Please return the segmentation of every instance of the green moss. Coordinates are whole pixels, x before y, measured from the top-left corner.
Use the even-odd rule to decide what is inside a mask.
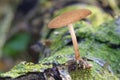
[[[120,54],[120,49],[114,49],[110,47],[106,44],[97,42],[93,40],[86,39],[86,40],[81,42],[80,45],[80,49],[82,56],[85,56],[91,58],[99,58],[105,61],[106,61],[106,63],[110,64],[115,73],[119,72],[120,66],[119,67],[120,63],[119,65],[120,58],[117,56],[120,56],[119,52]]]
[[[45,69],[50,68],[53,66],[51,65],[46,65],[38,64],[30,63],[22,62],[12,68],[11,70],[5,73],[0,74],[0,76],[2,76],[6,77],[6,76],[14,78],[24,74],[28,72],[35,72],[35,71],[39,72],[37,71],[41,72]]]
[[[108,73],[107,71],[103,70],[104,71],[100,73],[94,70],[89,69],[85,70],[87,69],[83,70],[85,69],[77,70],[77,69],[74,71],[70,72],[70,74],[72,78],[72,80],[118,80],[118,78],[112,74]]]
[[[82,70],[78,70],[76,69],[75,71],[71,71],[70,73],[72,80],[91,80],[92,79],[91,70],[90,69],[86,70],[80,69]]]
[[[117,33],[116,29],[117,31],[117,27],[114,21],[110,21],[106,23],[99,26],[98,27],[97,29],[96,27],[97,30],[95,34],[96,34],[95,37],[97,39],[104,42],[107,41],[110,43],[115,44],[120,44],[120,34],[118,33]]]
[[[73,56],[74,51],[73,50],[71,47],[64,47],[64,48],[59,51],[58,51],[55,53],[50,57],[48,57],[39,62],[40,63],[48,63],[57,62],[61,64],[63,64],[67,62],[70,58],[71,54]]]

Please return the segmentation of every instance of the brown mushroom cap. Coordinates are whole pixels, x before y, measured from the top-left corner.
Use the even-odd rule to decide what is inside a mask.
[[[84,18],[90,14],[91,14],[91,11],[87,9],[77,9],[79,10],[75,10],[63,13],[63,14],[55,18],[51,21],[49,22],[48,27],[51,28],[59,28],[67,25],[71,23],[73,23],[79,20]]]

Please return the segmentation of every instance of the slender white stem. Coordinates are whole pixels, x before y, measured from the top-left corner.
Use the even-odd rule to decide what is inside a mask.
[[[70,34],[71,34],[73,44],[75,53],[75,56],[76,60],[81,60],[80,54],[79,51],[78,45],[75,33],[73,28],[73,24],[69,24],[68,26]]]

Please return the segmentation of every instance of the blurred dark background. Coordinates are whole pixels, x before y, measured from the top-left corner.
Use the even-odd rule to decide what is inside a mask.
[[[9,70],[10,69],[16,64],[17,64],[22,61],[25,61],[37,63],[39,59],[40,56],[43,55],[45,48],[49,46],[48,45],[49,41],[47,40],[52,30],[49,30],[47,27],[48,22],[53,18],[55,13],[59,10],[66,7],[75,5],[86,6],[93,6],[93,8],[97,9],[99,8],[103,13],[108,15],[112,18],[114,19],[116,17],[120,15],[119,13],[120,11],[120,0],[0,0],[0,72],[4,72]]]

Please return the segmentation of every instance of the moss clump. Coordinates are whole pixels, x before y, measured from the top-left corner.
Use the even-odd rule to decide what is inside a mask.
[[[118,44],[119,46],[120,42],[120,35],[118,32],[117,34],[117,29],[118,27],[115,23],[114,21],[110,21],[108,22],[103,24],[97,27],[99,28],[96,28],[95,37],[95,39],[99,40],[99,41],[108,43],[109,44],[116,44],[117,45]]]
[[[75,71],[71,71],[70,73],[72,80],[118,80],[118,78],[112,74],[107,71],[103,70],[103,72],[100,72],[102,73],[89,69],[76,69]]]
[[[84,69],[86,70],[82,69],[78,70],[80,69],[76,69],[75,71],[71,71],[70,73],[72,80],[91,80],[92,79],[91,70],[89,69]]]
[[[36,64],[29,62],[31,63],[24,62],[22,62],[12,68],[11,70],[5,73],[0,74],[0,76],[5,77],[10,77],[15,78],[19,76],[23,75],[29,72],[41,72],[45,69],[50,68],[53,66],[51,65],[46,65],[40,64]]]

